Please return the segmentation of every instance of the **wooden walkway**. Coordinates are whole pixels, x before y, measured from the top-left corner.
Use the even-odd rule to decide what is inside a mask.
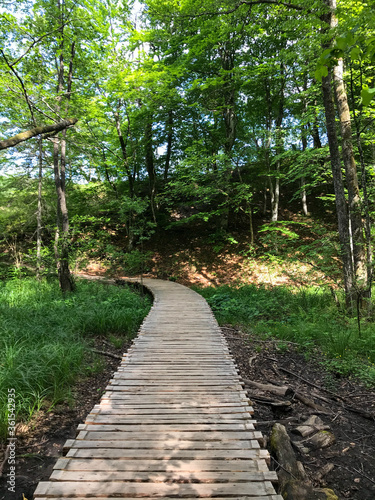
[[[108,386],[100,404],[95,406],[83,425],[79,425],[76,439],[66,441],[66,456],[58,460],[49,481],[39,483],[34,495],[35,500],[70,498],[153,498],[182,497],[186,499],[200,497],[220,497],[221,499],[282,500],[275,492],[272,482],[277,480],[276,474],[267,468],[268,453],[259,446],[260,432],[255,431],[252,411],[220,329],[205,300],[193,291],[176,283],[145,279],[144,283],[154,294],[154,304],[143,324],[133,346],[124,357],[121,365]]]

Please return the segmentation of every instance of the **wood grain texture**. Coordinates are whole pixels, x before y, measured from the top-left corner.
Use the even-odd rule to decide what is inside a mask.
[[[76,438],[67,440],[64,447],[65,457],[58,459],[49,481],[40,482],[34,495],[35,500],[61,500],[68,497],[78,500],[89,497],[107,500],[114,497],[125,500],[157,498],[163,500],[174,498],[219,498],[223,500],[283,500],[276,492],[273,485],[277,480],[276,473],[268,470],[269,454],[258,445],[263,434],[256,430],[251,407],[221,331],[205,300],[193,291],[176,283],[145,279],[144,283],[154,295],[154,304],[130,350],[122,357],[121,364],[108,385],[100,403],[93,408],[83,424],[78,425]]]

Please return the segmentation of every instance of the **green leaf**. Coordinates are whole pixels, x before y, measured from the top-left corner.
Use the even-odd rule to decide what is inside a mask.
[[[319,82],[321,82],[323,77],[326,77],[328,74],[328,70],[327,66],[323,65],[320,65],[314,73],[315,79]]]
[[[340,37],[341,38],[337,38],[336,43],[336,47],[341,50],[345,50],[347,47],[347,42],[346,38]]]
[[[364,87],[361,92],[362,104],[364,107],[368,106],[375,95],[375,88],[372,88]]]
[[[361,58],[361,51],[360,47],[356,46],[351,50],[350,55],[351,59],[354,61],[360,60]]]

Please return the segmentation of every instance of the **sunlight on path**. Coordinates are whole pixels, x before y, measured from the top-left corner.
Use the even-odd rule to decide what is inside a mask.
[[[154,304],[143,324],[133,346],[123,358],[121,365],[108,386],[100,404],[95,406],[83,424],[79,425],[76,439],[66,441],[66,456],[58,460],[49,481],[39,483],[35,495],[36,500],[71,497],[116,498],[218,497],[222,499],[283,500],[275,491],[272,483],[277,481],[276,473],[267,470],[268,452],[260,448],[258,441],[262,436],[256,431],[251,417],[252,411],[220,329],[206,301],[195,292],[179,284],[165,281],[145,279],[144,284],[154,295]]]

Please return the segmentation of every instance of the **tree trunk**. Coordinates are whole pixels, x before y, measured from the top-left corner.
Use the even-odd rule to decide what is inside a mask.
[[[42,137],[40,136],[38,141],[39,149],[39,158],[38,181],[38,191],[37,214],[37,241],[36,264],[36,273],[37,279],[40,279],[41,263],[41,249],[42,217],[42,174],[43,158]]]
[[[146,168],[148,173],[149,181],[150,203],[154,222],[156,225],[156,206],[155,199],[157,191],[156,180],[156,173],[154,163],[153,145],[152,124],[152,117],[148,117],[146,124],[145,131],[145,154]]]
[[[351,306],[355,294],[353,274],[352,258],[351,254],[349,230],[349,220],[343,182],[341,168],[339,148],[336,131],[335,112],[332,91],[332,73],[330,68],[327,76],[322,78],[322,84],[323,100],[324,104],[331,165],[333,178],[338,225],[338,230],[341,249],[341,255],[343,266],[344,285],[347,305]]]
[[[173,130],[173,112],[171,109],[168,113],[168,118],[166,126],[167,140],[167,146],[165,162],[164,175],[164,181],[168,181],[168,174],[170,166],[170,162],[172,150]]]
[[[281,154],[283,149],[282,124],[284,113],[284,89],[285,85],[284,70],[284,66],[282,62],[280,65],[281,82],[281,86],[280,90],[278,111],[275,123],[276,128],[275,132],[276,154],[277,156]],[[276,162],[276,169],[275,186],[273,192],[273,202],[271,199],[271,221],[276,222],[278,219],[279,199],[280,193],[280,171],[281,163],[279,158]]]
[[[134,180],[129,167],[126,143],[123,136],[121,128],[120,116],[119,112],[121,104],[121,101],[119,100],[117,109],[114,113],[115,122],[116,128],[117,133],[120,144],[125,170],[127,174],[129,185],[129,194],[130,198],[134,198]]]
[[[302,176],[300,180],[301,186],[301,197],[302,209],[305,216],[309,215],[307,204],[306,185],[306,180],[305,176]],[[301,132],[302,148],[303,151],[306,151],[307,147],[307,143],[306,130],[304,125]]]
[[[353,153],[352,140],[351,119],[346,90],[344,85],[343,76],[343,62],[341,58],[333,69],[334,88],[340,122],[342,141],[342,153],[346,176],[346,184],[348,192],[349,212],[352,234],[352,238],[354,269],[354,273],[357,284],[365,285],[366,281],[366,262],[363,233],[363,228],[361,210],[361,204],[356,164]],[[336,2],[331,0],[333,5]]]
[[[365,293],[366,297],[371,299],[373,274],[372,263],[371,224],[369,208],[369,200],[367,186],[367,175],[361,136],[360,123],[356,110],[355,103],[353,83],[353,73],[351,67],[351,89],[353,108],[353,114],[356,133],[356,137],[359,155],[360,157],[362,189],[363,195],[363,205],[365,217],[365,227],[366,247],[367,269],[367,290]]]
[[[53,155],[54,175],[57,198],[57,228],[55,238],[55,256],[58,260],[58,272],[60,287],[63,293],[73,291],[75,287],[69,268],[69,250],[68,246],[69,230],[69,220],[66,199],[65,171],[66,157],[66,133],[64,133],[61,142],[58,138],[54,138]],[[61,28],[60,58],[59,60],[57,93],[58,111],[61,111],[61,103],[64,79],[64,57],[63,53],[64,43],[64,35],[63,28]],[[75,41],[71,46],[71,56],[68,73],[66,98],[67,102],[65,111],[68,111],[69,102],[71,91],[74,52],[75,48]],[[63,20],[63,7],[59,4],[62,22]]]

